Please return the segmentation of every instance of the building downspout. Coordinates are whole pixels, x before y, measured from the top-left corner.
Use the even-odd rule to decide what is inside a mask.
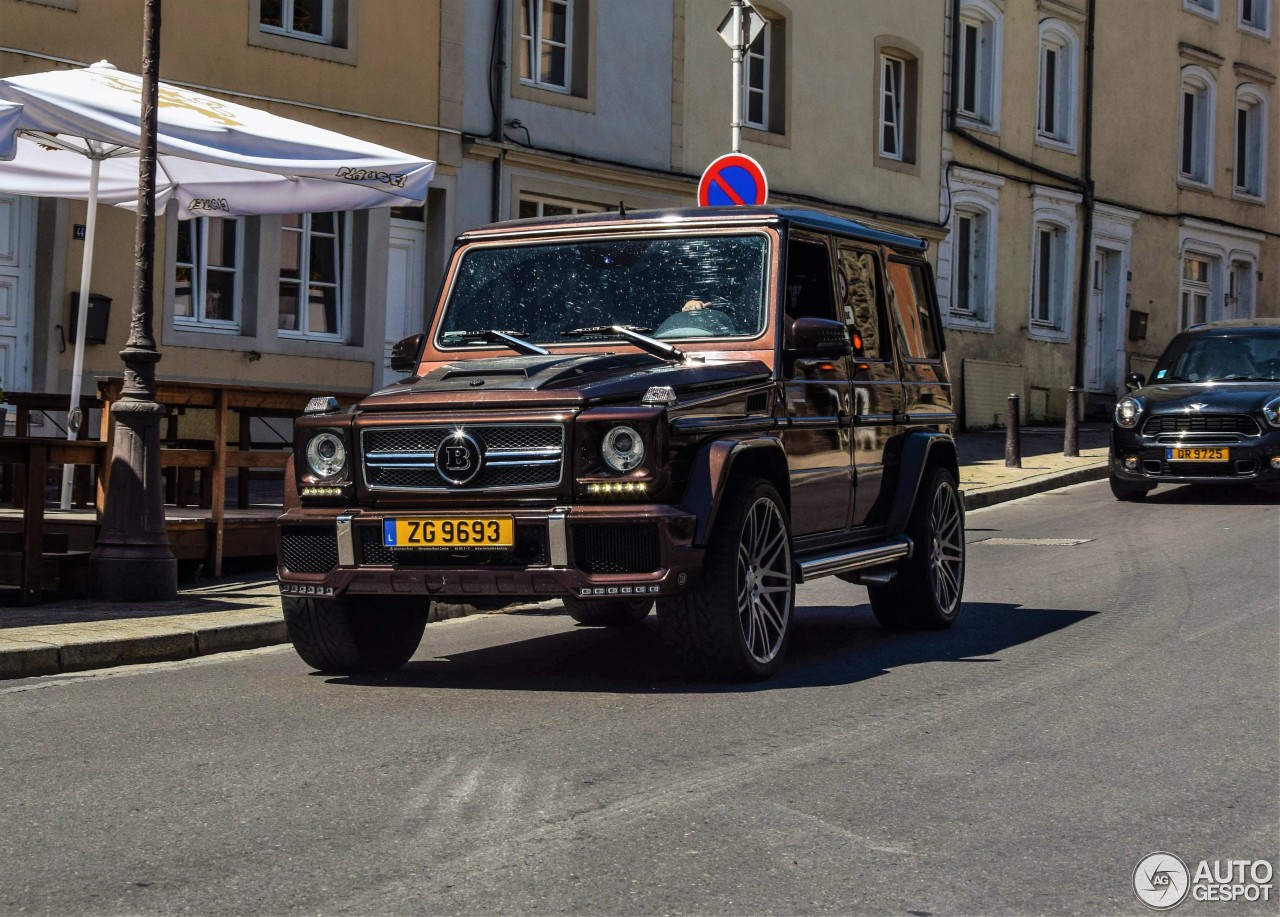
[[[504,109],[507,65],[506,56],[506,26],[508,15],[507,0],[495,0],[494,43],[491,56],[490,79],[491,100],[494,119],[490,139],[499,145],[499,151],[492,164],[491,185],[491,220],[496,222],[502,219],[501,204],[505,150],[501,146],[504,142]]]
[[[1095,205],[1095,187],[1092,168],[1092,146],[1096,5],[1096,0],[1088,0],[1085,53],[1082,170],[1083,174],[1083,209],[1082,244],[1077,296],[1074,384],[1076,388],[1084,390],[1085,337],[1087,329],[1089,299],[1092,285],[1090,279],[1093,249],[1093,229]]]

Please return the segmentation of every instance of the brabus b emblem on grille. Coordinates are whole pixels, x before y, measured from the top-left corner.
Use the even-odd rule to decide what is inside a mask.
[[[462,486],[472,481],[481,471],[484,461],[484,450],[476,438],[463,431],[455,431],[443,439],[437,448],[435,462],[437,471],[446,482],[456,486]]]

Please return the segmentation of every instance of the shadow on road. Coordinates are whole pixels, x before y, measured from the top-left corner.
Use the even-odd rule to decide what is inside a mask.
[[[376,687],[648,693],[708,693],[769,691],[816,686],[849,684],[879,676],[897,667],[927,663],[972,662],[999,664],[998,653],[1070,626],[1097,613],[1090,611],[1037,609],[999,603],[965,603],[958,625],[947,631],[919,633],[889,633],[878,626],[868,606],[800,606],[786,664],[778,676],[767,682],[731,685],[711,684],[687,680],[661,642],[653,616],[641,626],[619,630],[586,627],[432,659],[413,661],[394,675],[382,677],[334,677],[332,683]]]
[[[1275,505],[1280,504],[1280,485],[1268,485],[1267,490],[1243,485],[1193,484],[1174,486],[1170,485],[1162,486],[1151,492],[1135,506],[1145,503],[1168,505]]]

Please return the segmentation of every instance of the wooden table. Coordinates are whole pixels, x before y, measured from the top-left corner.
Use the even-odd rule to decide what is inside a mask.
[[[80,442],[54,438],[16,437],[0,437],[0,462],[20,465],[26,469],[23,515],[23,542],[19,582],[21,605],[41,602],[42,584],[42,559],[44,543],[45,485],[48,464],[68,463],[100,466],[107,450],[105,444],[91,441]]]

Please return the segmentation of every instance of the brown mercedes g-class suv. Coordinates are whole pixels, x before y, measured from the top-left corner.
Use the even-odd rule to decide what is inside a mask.
[[[321,395],[297,423],[286,510],[279,521],[279,577],[289,637],[305,662],[326,672],[390,671],[410,660],[422,637],[430,603],[557,599],[583,625],[621,626],[637,623],[655,606],[663,640],[693,672],[722,679],[764,678],[779,669],[793,628],[796,584],[832,574],[867,587],[875,617],[891,629],[950,626],[959,611],[964,575],[964,516],[952,427],[955,420],[932,274],[920,239],[815,211],[767,207],[599,214],[491,225],[460,236],[430,328],[398,344],[392,364],[410,375],[347,410]]]

